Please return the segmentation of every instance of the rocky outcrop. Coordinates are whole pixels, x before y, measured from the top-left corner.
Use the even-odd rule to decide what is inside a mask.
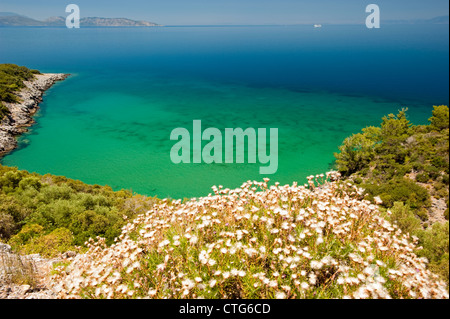
[[[16,94],[20,101],[20,103],[4,103],[11,113],[0,120],[0,157],[11,151],[17,147],[17,142],[16,137],[21,134],[27,131],[27,127],[31,126],[35,122],[33,116],[39,108],[39,104],[42,100],[43,95],[45,91],[58,81],[62,81],[70,75],[66,74],[41,74],[35,75],[35,79],[31,81],[25,81],[24,83],[26,87],[24,88]]]
[[[69,263],[79,256],[76,252],[69,251],[62,254],[56,258],[47,259],[38,254],[25,255],[21,255],[14,253],[9,245],[0,243],[0,299],[57,299],[57,293],[53,291],[48,282],[49,274],[57,263]]]

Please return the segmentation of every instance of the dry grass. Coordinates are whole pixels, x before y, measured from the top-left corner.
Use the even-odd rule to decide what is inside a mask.
[[[33,288],[37,286],[39,282],[39,277],[36,265],[32,259],[22,256],[10,253],[0,253],[0,280],[3,284],[10,285],[29,285]]]

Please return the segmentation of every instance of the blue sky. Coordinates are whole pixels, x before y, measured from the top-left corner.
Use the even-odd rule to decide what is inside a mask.
[[[26,15],[30,17],[43,20],[51,16],[66,16],[65,9],[66,5],[73,3],[79,5],[82,17],[94,16],[105,17],[125,17],[138,20],[145,20],[167,25],[226,24],[285,24],[308,23],[364,23],[366,15],[365,8],[369,3],[379,4],[382,19],[390,20],[405,19],[425,19],[449,14],[449,0],[300,0],[126,0],[65,0],[0,0],[0,12],[14,12]]]

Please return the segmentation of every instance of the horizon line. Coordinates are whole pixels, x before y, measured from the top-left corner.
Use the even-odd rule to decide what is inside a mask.
[[[111,17],[91,16],[81,17],[83,18],[117,19],[126,19],[136,21],[143,21],[158,24],[158,26],[189,26],[193,27],[198,26],[285,26],[308,25],[320,24],[325,25],[364,25],[364,22],[360,21],[334,22],[325,22],[317,21],[313,22],[277,23],[255,23],[251,24],[239,23],[224,23],[212,24],[208,23],[192,24],[186,24],[182,23],[178,24],[165,24],[157,22],[152,22],[156,19],[148,20],[139,19],[124,17]],[[381,22],[388,24],[439,24],[448,25],[450,22],[433,23],[428,21],[438,18],[448,18],[450,15],[441,15],[428,18],[398,19],[381,19]],[[62,18],[66,18],[63,16],[51,16],[42,20],[14,12],[8,11],[0,12],[0,13],[4,13],[13,14],[24,17],[32,19],[40,22],[44,22],[49,19],[57,17]]]

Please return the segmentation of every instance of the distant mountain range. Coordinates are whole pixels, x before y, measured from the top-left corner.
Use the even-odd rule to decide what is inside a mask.
[[[449,24],[449,16],[440,16],[430,19],[423,19],[403,20],[388,20],[382,21],[382,22],[390,24]]]
[[[10,12],[0,12],[0,26],[25,26],[36,27],[40,26],[61,27],[66,26],[66,18],[61,16],[57,17],[51,17],[43,21],[36,20],[25,16]],[[101,27],[139,27],[144,26],[148,27],[155,26],[159,26],[158,24],[146,21],[137,21],[125,18],[110,18],[90,17],[80,18],[80,26]]]

